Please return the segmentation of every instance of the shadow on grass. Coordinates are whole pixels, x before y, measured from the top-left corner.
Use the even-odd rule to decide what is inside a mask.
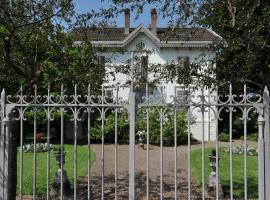
[[[250,198],[257,198],[258,196],[258,179],[254,178],[247,178],[247,197]],[[237,196],[238,197],[244,197],[245,195],[244,184],[244,180],[240,182],[238,181],[234,181],[233,184],[233,189],[238,191]],[[225,192],[225,197],[228,198],[230,197],[230,183],[229,181],[225,181],[222,183],[222,187]]]

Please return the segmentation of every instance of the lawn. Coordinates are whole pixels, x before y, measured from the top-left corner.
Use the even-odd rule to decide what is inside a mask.
[[[46,192],[47,171],[47,153],[36,153],[36,194],[42,194]],[[33,192],[33,153],[23,153],[24,158],[23,161],[24,161],[23,166],[23,194],[31,195]],[[78,158],[77,166],[77,170],[78,178],[83,176],[87,174],[88,169],[87,164],[88,166],[88,151],[87,146],[81,146],[77,145],[77,160]],[[71,187],[73,187],[73,151],[74,153],[73,145],[65,145],[66,159],[66,163],[64,166],[65,170],[67,171],[68,177],[71,183]],[[50,163],[51,161],[50,168],[50,183],[52,184],[54,180],[55,174],[58,168],[57,164],[56,166],[55,156],[53,152],[51,152]],[[17,161],[18,165],[17,170],[17,193],[19,193],[20,168],[20,151],[17,154]],[[95,160],[95,156],[94,152],[91,152],[91,162],[93,163]]]
[[[233,154],[233,189],[235,198],[244,198],[244,155],[237,155]],[[249,198],[258,198],[258,171],[257,162],[258,164],[257,156],[247,156],[247,189]],[[225,152],[225,148],[220,148],[219,153],[221,157],[220,162],[219,173],[221,184],[227,198],[230,194],[230,161],[229,154]],[[201,163],[202,165],[201,158],[201,149],[196,149],[191,152],[191,162],[192,174],[195,179],[196,183],[201,187]],[[212,169],[209,167],[209,160],[208,155],[211,154],[212,148],[206,148],[205,151],[205,182],[208,183],[208,176]]]

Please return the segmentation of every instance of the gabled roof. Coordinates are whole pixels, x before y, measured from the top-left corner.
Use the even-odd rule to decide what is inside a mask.
[[[146,28],[142,23],[135,29],[130,27],[130,34],[124,34],[124,28],[90,28],[86,30],[86,33],[93,46],[104,47],[124,47],[140,34],[143,33],[148,37],[155,43],[160,47],[194,47],[196,48],[207,47],[217,42],[220,42],[222,39],[219,35],[212,31],[208,29],[200,28],[183,28],[172,31],[168,28],[157,28],[157,31],[155,35],[149,28]],[[72,32],[75,34],[76,41],[78,42],[82,41],[83,36],[80,29],[76,29]]]

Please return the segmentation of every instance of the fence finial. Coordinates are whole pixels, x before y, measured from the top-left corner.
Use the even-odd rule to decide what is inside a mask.
[[[265,94],[266,92],[269,96],[269,91],[267,86],[265,86],[264,91]]]

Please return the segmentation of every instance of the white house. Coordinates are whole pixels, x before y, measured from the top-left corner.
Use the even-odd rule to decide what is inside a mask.
[[[216,42],[221,40],[220,36],[214,32],[208,29],[198,28],[191,28],[179,29],[172,34],[169,34],[169,28],[161,28],[157,27],[157,12],[154,8],[151,11],[151,27],[149,28],[142,24],[135,28],[130,28],[130,11],[126,9],[125,16],[125,24],[123,28],[89,29],[87,33],[91,39],[91,44],[96,47],[105,47],[107,51],[100,54],[102,62],[106,62],[105,67],[107,74],[105,85],[122,85],[127,83],[130,78],[129,74],[118,72],[112,76],[110,72],[115,72],[115,68],[120,65],[123,65],[127,60],[131,58],[131,54],[139,48],[151,50],[151,53],[146,56],[140,53],[141,61],[147,64],[164,64],[175,61],[176,62],[181,62],[184,64],[195,63],[199,61],[202,56],[208,60],[214,57],[214,54],[211,50],[211,46]],[[205,140],[216,140],[216,127],[217,124],[213,114],[208,115],[207,111],[204,118],[205,126]],[[195,109],[192,114],[195,118],[196,122],[192,127],[193,138],[200,140],[202,139],[202,114]],[[170,82],[160,80],[160,84],[165,87],[164,94],[166,101],[170,101],[171,96],[175,94],[176,81]],[[122,98],[127,99],[128,97],[128,92],[123,90],[120,94]],[[153,73],[149,72],[145,77],[150,82],[153,77]],[[180,90],[177,94],[179,98],[186,92]],[[207,61],[204,62],[205,67],[209,66]],[[195,96],[199,93],[199,91],[195,91]],[[78,33],[77,38],[81,38]],[[209,91],[204,91],[206,95]],[[118,49],[124,50],[119,52]],[[79,39],[76,43],[80,43]]]

